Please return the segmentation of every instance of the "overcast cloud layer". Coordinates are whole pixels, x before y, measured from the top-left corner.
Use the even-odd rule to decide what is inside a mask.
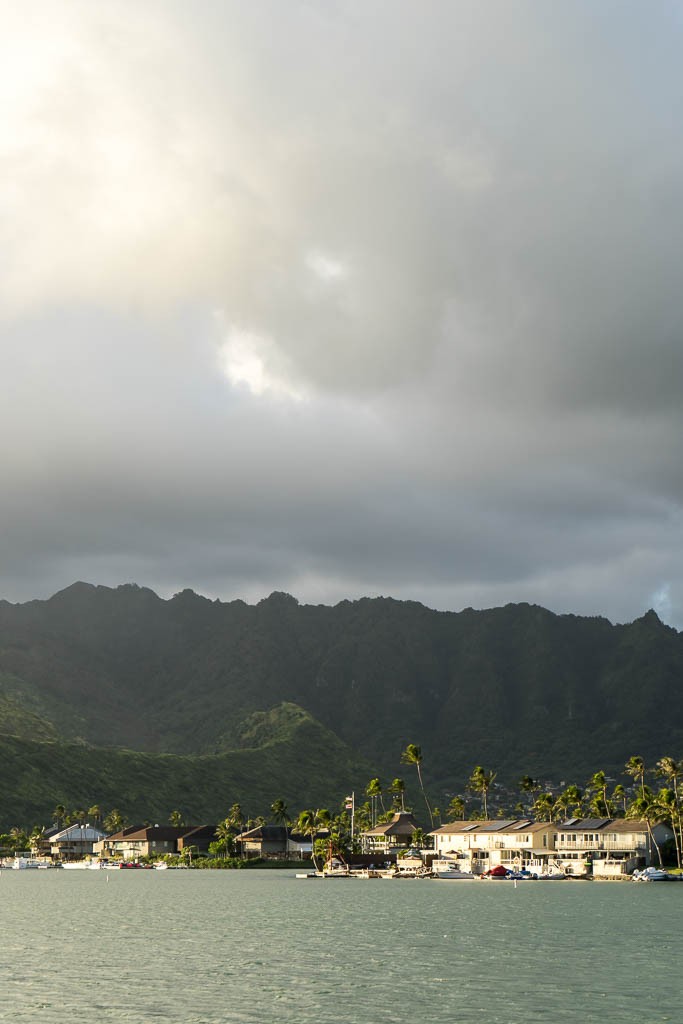
[[[45,596],[78,579],[111,585],[133,580],[166,596],[186,586],[213,597],[257,599],[277,588],[314,603],[381,593],[451,609],[527,600],[554,609],[629,621],[653,605],[665,621],[683,627],[683,70],[683,10],[678,2],[502,0],[201,1],[31,0],[0,5],[0,344],[2,353],[0,595],[14,601]]]

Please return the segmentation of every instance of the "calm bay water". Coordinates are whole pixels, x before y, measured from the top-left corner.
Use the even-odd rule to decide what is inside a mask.
[[[641,1024],[683,1020],[683,977],[680,967],[683,884],[537,883],[417,881],[296,880],[292,871],[174,872],[124,872],[4,871],[0,873],[0,1020],[49,1023],[68,1019],[102,1023],[161,1021],[206,1024],[281,1022],[288,1024],[367,1024],[375,1021],[412,1024],[451,1021],[460,1024],[528,1024],[534,1022]]]

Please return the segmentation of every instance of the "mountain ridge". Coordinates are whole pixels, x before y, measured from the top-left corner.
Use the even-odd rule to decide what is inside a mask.
[[[287,703],[300,707],[365,762],[389,777],[402,774],[399,755],[409,741],[423,746],[425,775],[441,799],[461,789],[474,764],[486,764],[508,780],[525,773],[550,778],[573,776],[580,780],[599,767],[615,773],[633,752],[650,759],[683,751],[683,637],[650,610],[629,624],[613,624],[601,616],[559,615],[526,602],[487,610],[435,611],[418,602],[381,597],[342,601],[333,606],[301,604],[290,595],[277,591],[255,604],[215,601],[185,589],[167,600],[134,583],[112,588],[80,582],[45,600],[16,604],[0,601],[0,694],[20,702],[63,740],[161,754],[204,756],[239,749],[246,720]]]

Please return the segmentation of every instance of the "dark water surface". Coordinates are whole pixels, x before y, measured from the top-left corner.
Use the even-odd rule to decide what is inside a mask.
[[[683,1021],[683,884],[657,884],[558,882],[534,883],[432,881],[296,880],[292,871],[193,871],[85,872],[4,870],[0,874],[0,1020],[28,1022],[182,1022],[186,1024],[265,1022],[343,1024],[460,1022],[481,1024],[551,1022],[641,1024]]]

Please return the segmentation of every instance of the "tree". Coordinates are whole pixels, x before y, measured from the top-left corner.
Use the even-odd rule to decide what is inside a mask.
[[[244,817],[240,803],[234,803],[231,807],[226,819],[236,831],[240,831],[244,822]]]
[[[675,840],[677,859],[677,866],[681,869],[683,856],[683,826],[680,795],[679,790],[679,782],[683,776],[683,761],[676,761],[672,756],[665,756],[658,761],[656,767],[656,774],[669,782],[673,791],[673,799],[671,803],[671,822]]]
[[[447,818],[452,821],[457,820],[465,820],[465,800],[460,796],[454,796],[449,803],[447,811]]]
[[[119,831],[125,826],[125,820],[121,813],[118,809],[112,809],[105,818],[103,823],[105,832],[110,835]]]
[[[66,818],[67,814],[65,806],[59,803],[53,810],[53,818],[56,826],[60,829]]]
[[[532,806],[532,811],[537,821],[548,821],[552,822],[554,818],[555,804],[555,799],[551,792],[540,792],[537,796]]]
[[[285,830],[285,858],[289,853],[289,828],[291,820],[287,807],[283,799],[277,798],[271,805],[271,813],[275,822]]]
[[[29,837],[29,847],[34,857],[39,851],[40,846],[44,838],[46,830],[43,826],[35,825]]]
[[[482,766],[476,766],[471,775],[468,781],[468,788],[473,792],[481,794],[482,798],[482,807],[485,821],[488,819],[488,811],[487,798],[491,787],[496,777],[496,773],[492,771],[485,771]]]
[[[215,845],[220,849],[224,857],[229,857],[234,856],[235,852],[235,840],[234,842],[235,829],[227,818],[217,824],[216,833],[218,839]]]
[[[610,803],[611,807],[615,801],[621,801],[623,808],[623,813],[626,814],[627,798],[626,790],[622,784],[617,784],[614,788]]]
[[[420,786],[425,802],[429,816],[432,830],[434,826],[432,811],[423,784],[421,769],[423,758],[420,746],[413,744],[408,744],[401,756],[401,762],[407,764],[414,765],[416,769]]]
[[[538,781],[528,775],[524,775],[519,781],[519,789],[523,796],[530,800],[533,796],[540,788]]]
[[[590,811],[597,817],[605,816],[612,817],[612,809],[609,801],[607,797],[607,778],[605,772],[601,770],[594,773],[589,780],[587,784],[587,791],[593,795],[590,804]]]
[[[583,795],[581,790],[576,784],[570,784],[565,789],[557,798],[555,802],[555,809],[567,816],[571,810],[575,814],[581,814],[582,808]]]
[[[291,823],[291,818],[284,800],[280,799],[276,799],[271,805],[270,809],[274,820],[278,824],[286,827]]]
[[[184,825],[183,816],[179,810],[175,809],[170,814],[168,819],[170,824],[174,827],[180,827]]]
[[[666,817],[667,811],[658,802],[650,790],[643,786],[643,795],[635,798],[629,806],[626,817],[633,820],[641,820],[646,822],[650,839],[657,852],[660,868],[663,863],[660,849],[653,832],[653,825],[659,823]]]
[[[372,778],[369,782],[364,793],[370,797],[371,805],[371,816],[373,828],[376,823],[378,810],[377,805],[378,798],[381,798],[382,792],[381,782],[379,778]]]
[[[645,800],[645,791],[644,780],[645,770],[644,761],[642,757],[638,755],[634,755],[630,757],[625,766],[625,772],[634,779],[634,782],[639,781],[641,788],[641,798]]]
[[[29,848],[29,837],[23,829],[17,826],[13,826],[10,830],[9,835],[12,846],[15,854],[20,851],[23,851]]]
[[[318,870],[315,847],[315,840],[318,830],[317,812],[309,808],[301,811],[297,819],[295,830],[302,835],[310,837],[312,858],[314,868]]]
[[[388,788],[390,793],[392,793],[394,809],[405,812],[405,783],[403,779],[399,778],[394,778],[391,784]]]
[[[88,809],[87,814],[89,821],[94,823],[95,827],[99,827],[102,817],[102,813],[100,805],[95,804]]]

